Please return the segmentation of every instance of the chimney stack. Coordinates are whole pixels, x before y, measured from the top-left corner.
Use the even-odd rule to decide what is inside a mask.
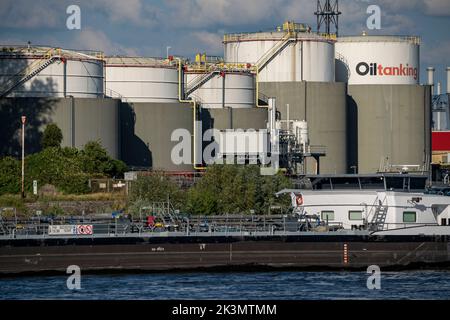
[[[427,84],[431,86],[431,90],[433,96],[434,94],[434,76],[435,68],[431,67],[428,67],[427,70],[428,78],[428,82]]]
[[[447,74],[447,92],[445,93],[450,94],[450,67],[448,67],[446,68]]]

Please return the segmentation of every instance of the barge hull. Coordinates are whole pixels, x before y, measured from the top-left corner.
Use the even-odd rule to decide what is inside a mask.
[[[256,270],[261,267],[278,268],[311,269],[364,269],[374,264],[382,268],[408,268],[412,265],[441,265],[450,263],[450,243],[448,237],[360,237],[356,236],[350,237],[329,236],[319,237],[290,236],[246,237],[212,237],[146,237],[76,238],[15,239],[0,240],[0,274],[13,274],[47,272],[65,272],[69,265],[78,265],[83,272],[90,272],[118,270],[123,271],[131,270],[147,272],[158,271],[189,270],[212,268],[246,267],[250,270]]]

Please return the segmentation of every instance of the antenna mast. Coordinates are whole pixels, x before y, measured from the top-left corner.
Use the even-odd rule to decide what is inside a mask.
[[[334,24],[337,36],[338,35],[339,27],[339,16],[341,13],[339,10],[339,0],[317,0],[317,11],[314,13],[317,17],[317,31],[319,32],[322,26],[325,25],[325,33],[329,35],[331,34],[331,28]]]

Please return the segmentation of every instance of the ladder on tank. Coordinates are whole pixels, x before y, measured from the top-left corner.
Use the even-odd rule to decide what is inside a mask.
[[[260,72],[274,59],[276,55],[286,48],[290,43],[295,41],[295,40],[292,36],[292,32],[287,32],[285,36],[275,45],[260,58],[256,63],[257,68],[258,72]]]
[[[187,84],[187,87],[185,92],[185,96],[187,97],[197,90],[199,88],[204,84],[214,77],[215,75],[220,73],[220,71],[218,70],[214,70],[210,72],[205,74],[200,74],[200,75],[196,77]]]
[[[384,228],[388,211],[388,206],[383,204],[386,201],[382,201],[377,197],[378,198],[374,201],[379,203],[375,206],[375,210],[371,223],[371,231],[380,231],[384,230]]]
[[[46,54],[46,60],[39,60],[28,66],[5,82],[0,88],[0,98],[4,98],[13,91],[19,86],[31,79],[53,63],[57,60],[62,58],[58,55],[50,55]],[[17,80],[18,76],[20,78]]]

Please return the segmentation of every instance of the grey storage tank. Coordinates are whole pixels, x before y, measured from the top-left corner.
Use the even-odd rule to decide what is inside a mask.
[[[159,170],[176,172],[187,171],[194,171],[193,164],[175,164],[172,158],[172,150],[180,141],[172,141],[172,134],[175,130],[180,129],[188,130],[191,136],[193,136],[193,125],[194,117],[192,105],[188,103],[122,103],[120,107],[121,139],[121,159],[126,162],[129,166],[136,168],[151,168],[154,170]]]
[[[0,100],[0,154],[3,155],[20,156],[20,146],[19,141],[21,124],[20,119],[23,114],[27,117],[26,132],[26,150],[27,154],[41,150],[40,142],[42,134],[48,124],[54,123],[62,130],[63,136],[62,146],[81,148],[89,141],[100,141],[112,158],[119,158],[119,122],[118,113],[120,100],[84,98],[5,98]]]
[[[353,118],[353,141],[351,147],[351,166],[357,165],[358,172],[363,174],[389,170],[393,168],[401,169],[403,167],[414,166],[420,170],[426,169],[426,163],[430,161],[431,153],[431,91],[430,86],[411,85],[349,85],[348,91],[349,118]]]

